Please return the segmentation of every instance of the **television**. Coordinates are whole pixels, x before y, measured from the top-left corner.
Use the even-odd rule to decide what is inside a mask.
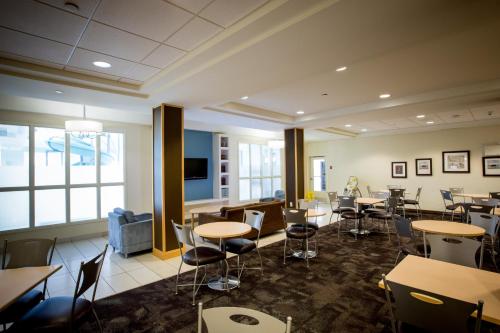
[[[207,179],[208,171],[208,158],[184,158],[184,179],[186,180],[203,179]]]

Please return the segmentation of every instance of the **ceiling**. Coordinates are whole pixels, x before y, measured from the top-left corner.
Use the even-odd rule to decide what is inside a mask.
[[[146,0],[73,0],[79,7],[78,11],[66,5],[64,0],[4,0],[0,20],[0,90],[6,95],[92,105],[103,108],[148,114],[153,106],[163,102],[185,106],[187,120],[213,130],[224,128],[250,128],[279,133],[285,128],[294,126],[306,128],[314,139],[334,138],[429,130],[500,123],[500,2],[493,0],[381,0],[377,1],[355,0]],[[106,69],[95,67],[92,61],[107,61],[113,66]],[[378,97],[383,93],[391,94],[386,100]]]

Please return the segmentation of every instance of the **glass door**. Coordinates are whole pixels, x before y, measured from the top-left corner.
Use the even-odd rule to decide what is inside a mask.
[[[315,192],[322,192],[326,191],[326,161],[324,157],[320,156],[310,157],[310,188]]]

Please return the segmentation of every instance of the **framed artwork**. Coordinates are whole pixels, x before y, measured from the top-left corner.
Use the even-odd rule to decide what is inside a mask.
[[[489,156],[481,158],[483,159],[483,176],[493,176],[500,177],[500,156]]]
[[[443,173],[470,173],[470,151],[448,151],[442,152],[442,163]]]
[[[392,167],[392,178],[407,178],[407,162],[393,162],[391,163]]]
[[[432,158],[424,158],[420,159],[416,159],[415,161],[416,169],[416,175],[419,176],[432,176]]]

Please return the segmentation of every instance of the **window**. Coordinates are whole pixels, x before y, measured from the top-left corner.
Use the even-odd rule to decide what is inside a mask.
[[[21,126],[0,124],[0,231],[20,229],[66,223],[94,220],[107,217],[107,213],[116,207],[124,205],[124,135],[120,133],[107,133],[96,138],[79,138],[65,133],[65,129],[29,126]]]
[[[269,197],[273,196],[275,191],[282,188],[281,171],[281,153],[280,149],[271,148],[266,145],[255,144],[239,143],[239,200],[244,200],[259,199],[265,197]]]
[[[319,192],[322,191],[326,191],[326,174],[325,157],[311,157],[311,178],[313,191]]]

